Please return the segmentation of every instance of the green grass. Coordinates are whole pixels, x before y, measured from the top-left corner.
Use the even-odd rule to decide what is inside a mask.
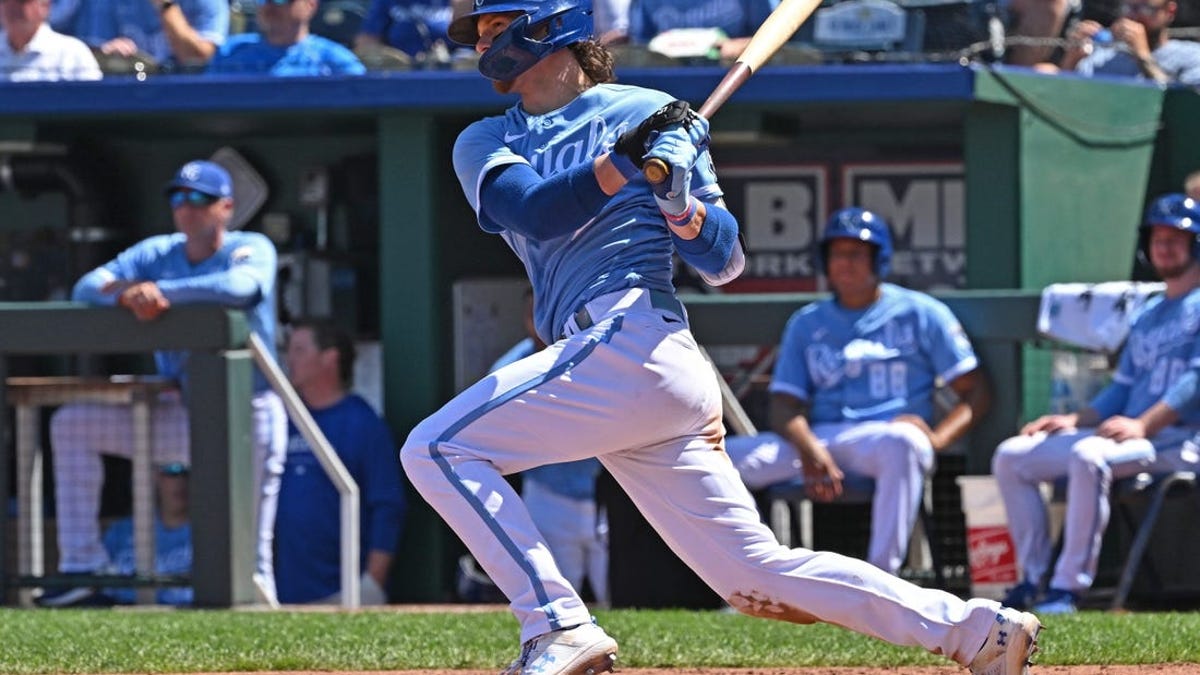
[[[507,612],[457,613],[362,612],[358,613],[315,612],[39,610],[0,609],[0,673],[141,673],[276,670],[390,670],[431,668],[498,669],[516,655],[516,622]],[[798,626],[718,612],[620,610],[596,612],[598,621],[621,642],[621,667],[735,667],[948,665],[948,661],[915,648],[899,648],[827,625]],[[1052,620],[1043,634],[1038,662],[1047,665],[1169,663],[1200,663],[1200,613],[1116,615],[1088,612]]]

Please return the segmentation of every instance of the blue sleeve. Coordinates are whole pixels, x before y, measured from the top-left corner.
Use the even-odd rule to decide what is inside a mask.
[[[700,271],[710,274],[716,274],[722,271],[730,258],[738,238],[738,224],[736,218],[727,210],[715,204],[705,203],[706,215],[699,234],[696,238],[689,240],[681,239],[672,230],[671,235],[676,249],[685,262]]]
[[[230,267],[224,271],[191,277],[161,280],[157,282],[164,296],[173,303],[211,303],[240,308],[253,306],[273,289],[277,265],[275,248],[265,237],[258,236],[248,238],[230,253]]]
[[[769,388],[770,392],[785,393],[804,401],[810,400],[812,396],[812,385],[807,368],[805,357],[806,348],[809,342],[809,332],[800,309],[790,318],[785,328]]]
[[[115,305],[118,293],[110,291],[106,292],[100,290],[112,281],[140,281],[151,280],[155,275],[152,271],[152,264],[166,252],[159,244],[159,238],[153,237],[137,243],[118,254],[116,258],[92,270],[79,279],[73,288],[72,300],[93,305],[108,306]]]
[[[583,163],[544,179],[528,163],[514,163],[496,167],[484,177],[480,192],[480,215],[512,231],[534,240],[547,240],[571,233],[591,220],[611,198],[602,191],[596,178],[592,162]]]
[[[202,0],[192,3],[186,3],[182,7],[190,25],[201,37],[212,42],[217,45],[221,45],[229,34],[230,16],[229,2],[223,0]]]
[[[1200,384],[1200,376],[1195,369],[1191,368],[1182,373],[1170,386],[1164,395],[1162,401],[1179,415],[1194,411],[1200,407],[1200,401],[1198,395],[1198,384]]]
[[[628,36],[630,41],[634,44],[643,45],[647,44],[654,35],[647,35],[649,28],[645,19],[643,6],[645,2],[632,2],[629,11],[629,17]]]
[[[390,8],[395,4],[395,0],[371,0],[367,13],[360,26],[360,32],[372,35],[382,40],[388,23]]]
[[[946,305],[932,298],[928,298],[928,302],[923,305],[925,313],[924,326],[926,344],[929,350],[929,357],[934,369],[935,376],[943,382],[948,383],[962,375],[975,369],[978,365],[978,360],[970,342],[960,322]]]
[[[1125,408],[1131,389],[1130,385],[1114,381],[1109,384],[1096,395],[1088,405],[1096,410],[1102,420],[1121,413]]]
[[[328,56],[331,68],[335,74],[348,75],[362,75],[366,73],[366,68],[354,53],[348,49],[340,45],[335,45],[337,49],[332,49],[328,52]]]
[[[367,536],[364,549],[393,553],[398,543],[406,510],[406,505],[400,479],[401,470],[399,465],[398,454],[389,429],[381,419],[376,418],[367,441],[366,474],[361,496],[366,506],[367,521],[361,525]]]

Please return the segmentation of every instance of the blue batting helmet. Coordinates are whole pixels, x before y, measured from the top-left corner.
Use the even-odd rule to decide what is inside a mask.
[[[474,0],[470,11],[454,18],[448,28],[448,36],[454,42],[473,47],[478,40],[477,17],[484,14],[521,12],[497,38],[480,58],[478,67],[481,73],[490,79],[502,81],[512,80],[548,55],[574,43],[593,37],[593,21],[591,0]]]
[[[874,263],[874,271],[876,276],[881,279],[889,273],[893,251],[893,243],[889,225],[883,218],[873,212],[857,207],[843,208],[834,213],[825,224],[817,249],[817,266],[822,272],[826,272],[827,249],[830,241],[837,239],[852,239],[867,242],[873,245],[875,250]]]
[[[1139,228],[1138,255],[1142,262],[1149,264],[1149,235],[1152,227],[1159,226],[1188,231],[1195,235],[1191,251],[1192,259],[1200,262],[1200,203],[1182,193],[1170,193],[1155,199],[1148,207],[1144,219]]]

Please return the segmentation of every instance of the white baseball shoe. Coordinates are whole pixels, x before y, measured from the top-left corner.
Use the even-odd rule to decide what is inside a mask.
[[[1030,658],[1037,650],[1036,640],[1042,626],[1037,617],[1032,614],[1008,608],[1002,608],[996,613],[995,621],[982,647],[968,667],[972,675],[1023,675],[1029,673]]]
[[[612,671],[618,647],[617,643],[593,622],[566,629],[553,631],[531,639],[524,644],[520,656],[501,675],[593,675]]]

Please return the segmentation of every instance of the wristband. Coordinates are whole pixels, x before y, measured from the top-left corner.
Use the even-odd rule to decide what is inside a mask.
[[[641,172],[631,159],[622,153],[615,151],[609,152],[609,161],[619,172],[624,177],[626,181],[630,181],[639,176]]]
[[[660,207],[660,211],[665,218],[668,224],[677,227],[683,227],[689,224],[694,217],[698,209],[699,201],[696,197],[689,195],[686,207],[683,212],[676,214],[669,213]]]

